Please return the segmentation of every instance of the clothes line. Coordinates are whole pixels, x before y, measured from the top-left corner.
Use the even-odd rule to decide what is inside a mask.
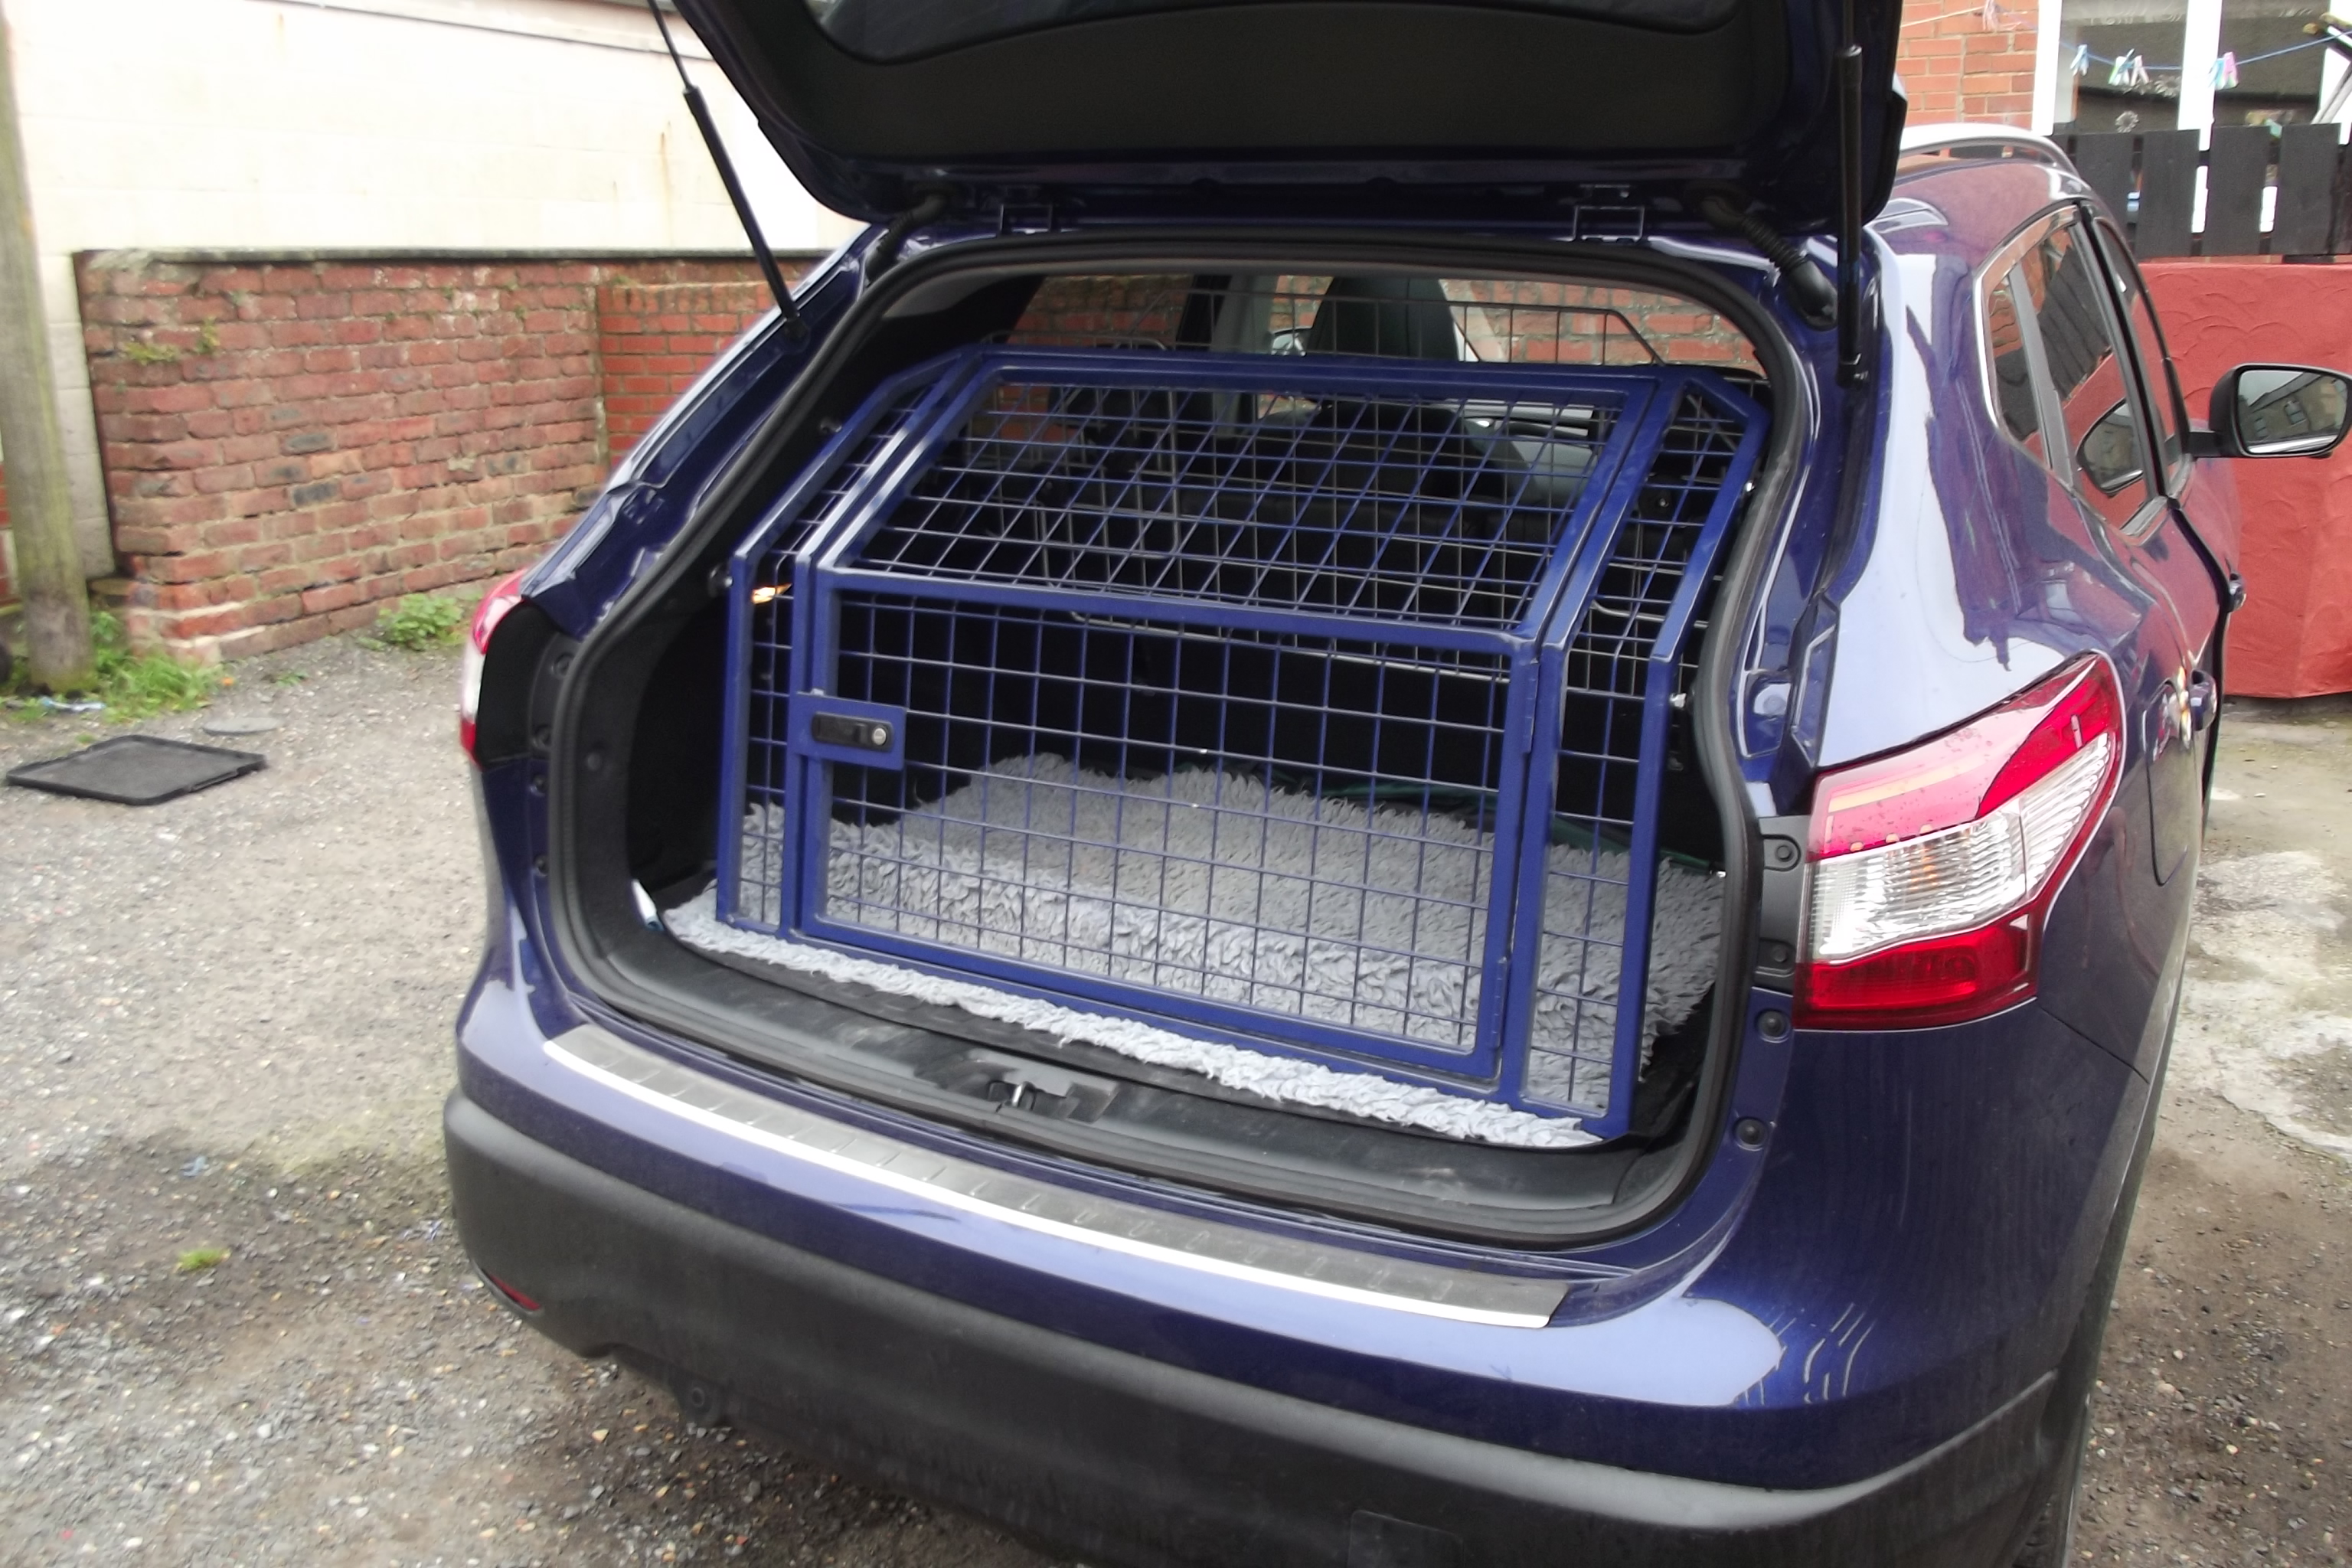
[[[2106,57],[2092,51],[2085,46],[2078,46],[2073,58],[2076,64],[2074,75],[2084,75],[2084,67],[2091,64],[2111,67],[2122,62],[2137,59],[2141,68],[2151,74],[2179,74],[2184,66],[2150,64],[2128,51],[2119,57]],[[2315,47],[2326,47],[2335,40],[2324,36],[2261,54],[2247,56],[2224,56],[2241,68]]]

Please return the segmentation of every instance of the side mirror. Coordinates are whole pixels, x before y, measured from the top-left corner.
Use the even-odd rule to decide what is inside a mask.
[[[2209,419],[2214,455],[2231,457],[2326,456],[2343,440],[2352,421],[2352,377],[2329,370],[2282,364],[2247,364],[2231,370],[2214,385]]]

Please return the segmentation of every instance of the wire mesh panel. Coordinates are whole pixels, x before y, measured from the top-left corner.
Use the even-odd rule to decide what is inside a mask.
[[[1300,608],[1423,624],[1513,627],[1523,622],[1614,422],[1614,406],[1499,400],[1453,406],[1226,393],[1189,394],[1006,382],[993,387],[958,440],[861,552],[860,564],[902,576],[937,576]]]
[[[1762,428],[1754,406],[1706,374],[1382,361],[1338,353],[1169,355],[1004,347],[971,350],[877,397],[738,558],[738,715],[726,914],[739,924],[1122,1010],[1265,1049],[1344,1061],[1622,1127],[1642,1016],[1615,1004],[1618,982],[1639,992],[1670,666]]]
[[[1280,354],[1339,353],[1429,361],[1641,367],[1673,363],[1757,369],[1752,354],[1738,330],[1706,307],[1654,290],[1534,279],[1140,273],[1066,276],[1045,280],[1004,341],[1020,345],[1161,351],[1192,349]]]
[[[720,916],[772,927],[782,917],[784,887],[780,856],[789,761],[791,650],[794,637],[794,563],[804,542],[836,519],[858,488],[905,439],[916,412],[938,388],[938,368],[929,367],[887,384],[835,437],[756,529],[732,562],[730,721],[727,727],[722,772],[732,795],[725,819],[744,823],[741,835],[721,835],[717,893]]]
[[[1414,1046],[1433,1059],[1465,1058],[1494,1034],[1501,1000],[1486,994],[1498,826],[1509,807],[1497,786],[1510,756],[1508,655],[1410,648],[1263,631],[1209,636],[1185,626],[856,592],[841,605],[835,692],[903,714],[904,755],[891,766],[833,765],[828,817],[806,817],[825,880],[813,891],[810,930],[856,926],[890,952],[946,947],[1015,973],[1047,968],[1088,995],[1159,1008],[1179,997],[1243,1028],[1294,1020],[1307,1037],[1360,1048],[1370,1036]]]
[[[1738,507],[1739,484],[1761,432],[1736,404],[1693,387],[1681,391],[1646,472],[1564,647],[1548,853],[1535,912],[1537,949],[1523,1089],[1527,1100],[1562,1107],[1612,1106],[1618,1074],[1647,1039],[1644,996],[1695,998],[1713,979],[1714,879],[1655,856],[1654,831],[1669,701],[1678,685],[1686,635],[1716,546]],[[1644,952],[1660,927],[1680,939]],[[1704,930],[1709,940],[1693,942],[1685,933]]]
[[[893,577],[1013,585],[1374,618],[1381,623],[1530,631],[1550,602],[1545,579],[1561,574],[1585,491],[1614,466],[1610,436],[1642,388],[1512,384],[1474,371],[1390,371],[1379,376],[1300,362],[1274,364],[1206,357],[1174,374],[1075,355],[992,363],[961,402],[932,461],[838,562]]]

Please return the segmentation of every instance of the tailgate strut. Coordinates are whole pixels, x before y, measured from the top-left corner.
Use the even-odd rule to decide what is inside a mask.
[[[658,0],[646,0],[680,79],[686,102],[702,137],[779,309],[786,332],[793,342],[804,340],[809,334],[793,298],[767,244],[700,91],[688,75],[667,25]]]
[[[1856,37],[1855,0],[1843,0],[1842,29],[1843,43],[1836,58],[1834,90],[1839,94],[1840,198],[1837,226],[1836,321],[1838,342],[1838,379],[1850,386],[1867,378],[1867,365],[1861,338],[1860,260],[1864,222],[1863,157],[1864,55]]]

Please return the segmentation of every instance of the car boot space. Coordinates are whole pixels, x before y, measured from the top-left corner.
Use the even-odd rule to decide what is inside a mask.
[[[697,679],[718,684],[717,785],[694,867],[675,825],[646,828],[631,868],[656,930],[732,970],[839,998],[1083,1071],[1087,1093],[1031,1095],[992,1079],[968,1088],[1101,1128],[1163,1096],[1533,1154],[1671,1141],[1698,1074],[1718,964],[1720,831],[1683,720],[1713,577],[1766,437],[1765,389],[1743,337],[1704,306],[1653,291],[1559,279],[1265,270],[937,279],[894,308],[963,312],[963,335],[881,374],[746,511],[719,605],[690,632]],[[970,1064],[926,1061],[915,1077],[965,1085]]]

